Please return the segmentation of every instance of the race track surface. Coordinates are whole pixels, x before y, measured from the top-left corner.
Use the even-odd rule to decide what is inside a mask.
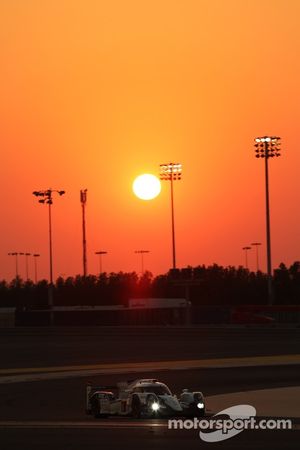
[[[111,418],[98,421],[84,414],[85,384],[89,381],[97,385],[111,385],[123,379],[133,379],[144,376],[158,378],[167,383],[174,393],[179,394],[182,388],[201,389],[207,398],[211,396],[279,388],[299,385],[299,365],[272,365],[244,367],[203,368],[155,372],[93,375],[59,379],[45,379],[40,381],[14,382],[10,384],[0,383],[0,436],[1,448],[8,450],[41,450],[138,449],[195,449],[200,447],[232,449],[295,449],[299,447],[299,420],[295,418],[293,430],[281,431],[245,431],[227,441],[211,444],[205,443],[199,439],[197,430],[167,430],[166,420],[138,421],[121,418]],[[198,329],[80,329],[0,330],[0,381],[11,369],[21,374],[28,368],[45,368],[46,375],[49,367],[92,364],[185,360],[283,355],[296,357],[300,348],[300,329],[265,329],[243,328],[221,329],[211,327]],[[213,410],[209,407],[208,415],[214,415],[221,404],[213,403]]]

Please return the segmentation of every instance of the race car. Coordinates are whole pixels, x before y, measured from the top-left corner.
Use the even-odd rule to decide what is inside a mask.
[[[122,416],[131,416],[137,418],[148,418],[178,416],[191,417],[200,417],[205,415],[205,401],[202,392],[193,392],[184,388],[179,396],[173,395],[167,385],[155,379],[136,379],[138,380],[121,382],[114,386],[109,387],[93,386],[89,383],[86,387],[86,413],[92,415],[96,418],[101,418],[115,415]],[[117,390],[117,394],[113,393]]]

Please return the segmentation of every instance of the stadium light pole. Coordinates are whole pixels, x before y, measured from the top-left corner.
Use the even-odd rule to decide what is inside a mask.
[[[15,266],[16,276],[16,280],[17,280],[19,276],[18,269],[18,252],[11,252],[7,254],[10,256],[14,256],[15,258]]]
[[[50,283],[48,291],[48,303],[51,310],[53,306],[53,268],[52,245],[52,220],[51,209],[53,202],[53,194],[56,193],[60,196],[65,194],[65,190],[57,190],[50,189],[46,190],[34,191],[33,194],[37,197],[42,197],[39,199],[39,203],[48,205],[48,211],[49,233],[49,263],[50,279]],[[51,312],[50,316],[50,320],[51,326],[53,323],[53,315]]]
[[[266,230],[267,252],[267,266],[268,288],[268,303],[272,306],[274,298],[272,276],[271,248],[270,214],[269,189],[269,175],[268,162],[269,158],[278,157],[280,156],[280,137],[274,136],[264,136],[255,138],[255,148],[256,158],[265,158],[265,184],[266,206]]]
[[[35,277],[35,284],[37,284],[37,279],[38,277],[37,272],[38,274],[37,267],[37,258],[40,257],[40,254],[33,254],[34,260]]]
[[[85,212],[85,208],[87,200],[87,189],[83,189],[85,190],[80,190],[80,199],[82,207],[82,229],[83,249],[83,276],[86,277],[87,273],[87,263],[86,244],[86,229]]]
[[[20,256],[24,256],[26,254],[23,252],[19,252],[18,255]]]
[[[182,170],[182,164],[178,163],[170,163],[166,164],[160,164],[160,181],[170,181],[171,205],[171,214],[172,236],[172,268],[176,270],[176,257],[175,234],[174,211],[174,200],[173,185],[174,181],[178,181],[181,180]]]
[[[259,270],[259,254],[258,247],[261,246],[261,243],[257,242],[253,242],[255,243],[251,243],[251,246],[254,246],[256,249],[256,257],[257,269],[257,273]]]
[[[141,273],[143,276],[144,272],[144,255],[148,253],[150,253],[150,251],[146,250],[136,250],[135,252],[136,254],[140,254],[141,256]]]
[[[26,271],[26,278],[28,281],[29,277],[28,262],[28,256],[32,255],[30,254],[32,253],[24,253],[25,257]]]
[[[246,246],[242,248],[245,252],[245,266],[248,271],[248,250],[251,250],[251,248],[252,247]]]
[[[96,253],[94,254],[99,256],[99,275],[101,275],[102,271],[102,255],[104,255],[108,253],[107,251],[99,251],[95,252]]]

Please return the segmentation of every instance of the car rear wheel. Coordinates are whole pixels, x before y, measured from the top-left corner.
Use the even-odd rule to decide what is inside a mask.
[[[135,418],[140,418],[141,416],[141,403],[139,397],[136,395],[134,395],[132,399],[132,416]]]
[[[101,417],[100,408],[100,406],[98,402],[94,404],[93,409],[93,415],[95,419],[97,419]]]
[[[93,408],[92,413],[95,419],[98,419],[107,417],[107,415],[102,413],[101,412],[101,408],[99,402],[96,402],[93,406]]]

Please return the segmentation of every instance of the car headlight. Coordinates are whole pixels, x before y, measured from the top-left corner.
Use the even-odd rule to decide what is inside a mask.
[[[197,406],[199,409],[203,409],[204,407],[204,403],[203,402],[199,402],[198,401]]]
[[[158,411],[160,407],[159,403],[157,402],[153,402],[151,406],[152,410],[154,411]]]

